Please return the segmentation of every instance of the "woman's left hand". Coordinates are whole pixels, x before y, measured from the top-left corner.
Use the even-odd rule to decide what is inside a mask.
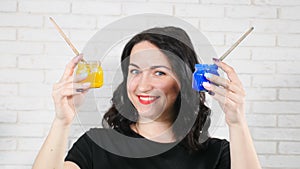
[[[223,78],[209,73],[207,74],[206,72],[205,76],[211,83],[204,82],[203,85],[205,89],[207,89],[214,99],[216,99],[224,112],[226,121],[229,126],[243,124],[245,120],[245,92],[243,86],[234,69],[230,66],[225,63],[220,61],[216,59],[214,59],[215,64],[224,71],[227,75],[228,79]],[[213,85],[216,84],[218,85]]]

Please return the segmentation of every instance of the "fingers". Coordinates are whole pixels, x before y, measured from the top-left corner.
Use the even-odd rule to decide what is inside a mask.
[[[241,83],[241,82],[237,75],[235,71],[232,67],[221,61],[218,61],[220,60],[214,58],[213,60],[216,65],[224,71],[227,75],[230,81],[237,83]]]
[[[212,83],[203,83],[203,87],[210,92],[208,93],[212,95],[213,95],[214,98],[219,101],[220,104],[227,104],[231,102],[235,104],[242,103],[244,102],[244,99],[245,95],[246,95],[241,82],[233,68],[223,62],[214,59],[214,62],[223,70],[227,73],[229,80],[213,74],[209,73],[205,73],[204,76]]]
[[[236,103],[242,103],[243,101],[243,96],[239,93],[235,93],[224,88],[216,86],[212,84],[205,82],[204,81],[203,85],[205,89],[209,91],[209,92],[214,98],[220,102],[225,103],[226,99],[228,99]]]
[[[92,83],[86,82],[88,83],[67,83],[63,82],[65,83],[58,83],[53,86],[53,97],[57,98],[57,99],[65,97],[77,95],[86,93],[88,90],[91,84]]]
[[[73,75],[74,70],[76,66],[79,62],[81,59],[82,61],[83,55],[81,54],[77,56],[72,59],[67,65],[65,69],[65,71],[61,79],[61,81],[68,78],[69,77]]]
[[[237,84],[221,77],[214,75],[210,73],[205,73],[204,75],[209,81],[213,83],[221,86],[226,89],[230,90],[231,92],[238,93],[243,93],[243,91],[242,87],[240,83]]]

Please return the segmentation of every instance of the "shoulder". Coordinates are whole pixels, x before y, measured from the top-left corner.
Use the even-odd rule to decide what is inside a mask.
[[[204,142],[205,143],[201,143],[204,145],[204,149],[201,152],[205,154],[213,156],[219,158],[224,156],[225,155],[229,155],[229,143],[226,139],[212,138],[207,138],[209,139]]]
[[[90,147],[94,146],[95,142],[95,140],[99,140],[99,138],[104,138],[112,132],[111,129],[97,128],[91,128],[91,129],[87,131],[79,137],[75,143],[74,142],[74,146],[81,146]]]
[[[224,151],[228,151],[229,153],[229,141],[228,141],[225,139],[214,138],[210,138],[204,143],[203,143],[205,146],[208,152],[209,151],[215,151],[217,153],[223,153]]]
[[[224,146],[228,146],[229,145],[229,141],[228,141],[225,139],[214,138],[210,138],[203,144],[206,144],[208,146],[215,146],[219,145],[223,147]]]
[[[208,148],[209,152],[213,152],[217,155],[216,156],[218,162],[216,164],[216,168],[230,168],[230,150],[229,141],[228,141],[225,139],[212,138],[208,140],[207,145],[208,143]]]

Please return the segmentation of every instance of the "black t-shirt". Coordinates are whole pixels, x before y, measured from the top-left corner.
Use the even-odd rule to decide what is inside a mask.
[[[84,134],[77,140],[69,151],[64,161],[71,161],[75,163],[82,169],[230,169],[230,156],[229,143],[228,141],[214,138],[210,138],[205,142],[206,146],[206,149],[196,152],[190,153],[181,143],[177,144],[169,150],[160,154],[149,157],[137,158],[124,157],[110,152],[104,149],[93,141],[89,135],[90,130]],[[112,129],[93,129],[93,132],[99,133],[101,138],[107,137],[103,134],[108,132],[100,132],[104,130],[108,131]],[[137,137],[143,137],[135,133],[135,135],[130,136]]]

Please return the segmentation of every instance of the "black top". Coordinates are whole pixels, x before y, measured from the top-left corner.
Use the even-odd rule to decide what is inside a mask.
[[[90,130],[84,134],[77,140],[69,151],[64,161],[71,161],[75,163],[82,169],[230,169],[230,156],[229,143],[228,141],[214,138],[209,138],[205,143],[207,148],[203,150],[191,153],[181,144],[177,144],[173,147],[167,151],[160,154],[149,157],[137,158],[133,158],[117,155],[106,150],[97,144],[95,142],[90,136]],[[101,138],[106,138],[105,134],[101,131],[105,130],[108,131],[112,129],[93,129],[93,132],[101,136]],[[143,137],[135,133],[136,135],[133,137]]]

